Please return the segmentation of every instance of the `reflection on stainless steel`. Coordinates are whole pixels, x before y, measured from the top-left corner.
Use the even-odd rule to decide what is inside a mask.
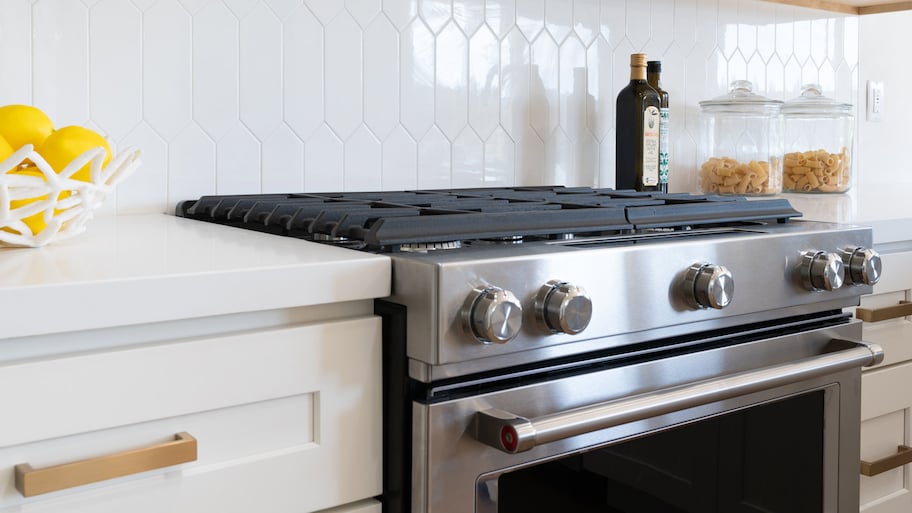
[[[585,330],[591,320],[592,314],[592,302],[585,290],[581,287],[558,280],[552,280],[540,288],[535,300],[535,312],[539,322],[543,323],[547,330],[556,333],[578,334]]]
[[[875,250],[861,247],[855,248],[846,248],[839,252],[845,266],[846,283],[851,284],[855,284],[874,285],[879,281],[882,270],[882,264],[881,257]]]
[[[495,287],[485,287],[472,294],[463,308],[463,323],[478,340],[484,343],[506,343],[513,339],[519,332],[522,321],[522,306],[512,292]]]
[[[841,288],[844,282],[845,271],[842,259],[834,253],[814,250],[802,252],[799,269],[799,273],[803,286],[810,291],[816,291],[820,290],[831,291]]]
[[[508,453],[525,452],[539,445],[644,419],[826,375],[848,369],[874,365],[883,360],[883,351],[878,345],[858,342],[851,348],[837,352],[720,377],[712,380],[679,386],[675,388],[614,401],[550,414],[532,419],[499,410],[484,410],[475,415],[475,436],[481,442]]]
[[[724,266],[701,263],[692,265],[686,272],[684,281],[685,287],[684,293],[687,301],[697,308],[708,308],[721,309],[727,307],[733,299],[734,289],[734,280],[731,272]]]

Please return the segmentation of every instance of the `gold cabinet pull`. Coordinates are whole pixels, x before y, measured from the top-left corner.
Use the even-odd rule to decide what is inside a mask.
[[[897,453],[879,460],[871,462],[861,460],[861,474],[867,476],[875,476],[882,473],[902,466],[907,464],[912,463],[912,447],[901,445],[897,448]]]
[[[908,316],[912,315],[912,302],[905,301],[901,301],[896,305],[887,307],[871,309],[861,308],[856,308],[856,317],[863,321],[870,322],[874,322]]]
[[[185,431],[175,435],[174,440],[157,445],[39,469],[34,469],[27,463],[15,465],[15,486],[23,496],[28,497],[52,492],[105,480],[193,461],[197,460],[197,440]]]

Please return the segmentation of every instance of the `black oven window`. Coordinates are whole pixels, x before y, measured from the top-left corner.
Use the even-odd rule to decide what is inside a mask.
[[[542,512],[611,513],[822,513],[824,412],[823,392],[813,392],[700,421],[598,450],[506,473],[498,480],[498,513]]]

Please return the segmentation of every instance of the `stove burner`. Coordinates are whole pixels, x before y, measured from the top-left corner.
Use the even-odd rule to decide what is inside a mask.
[[[533,241],[554,241],[660,231],[678,231],[750,224],[782,223],[801,215],[784,199],[748,200],[744,197],[730,196],[649,193],[580,187],[572,188],[555,186],[382,192],[320,193],[208,196],[180,203],[176,209],[179,216],[316,241],[338,243],[359,242],[350,246],[377,252],[450,250],[455,242],[515,244]]]

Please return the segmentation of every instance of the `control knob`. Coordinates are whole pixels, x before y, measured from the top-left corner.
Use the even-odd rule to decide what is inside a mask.
[[[685,295],[691,305],[700,308],[707,308],[722,309],[729,305],[733,298],[734,284],[732,273],[725,266],[702,263],[692,265],[686,272],[684,280]]]
[[[522,323],[522,307],[519,301],[512,292],[496,287],[488,286],[475,291],[468,299],[463,309],[463,318],[465,326],[480,341],[484,343],[507,343],[519,334]]]
[[[845,278],[847,283],[856,284],[873,285],[877,283],[881,277],[882,267],[881,257],[875,250],[862,247],[850,247],[844,249],[840,252],[845,269]]]
[[[564,333],[574,335],[579,333],[586,329],[592,317],[592,302],[585,290],[581,287],[557,280],[551,280],[540,289],[535,301],[536,316],[554,333]]]
[[[830,291],[838,289],[843,285],[845,277],[843,261],[837,254],[814,250],[802,252],[799,272],[802,284],[806,289],[812,291],[825,290]]]

